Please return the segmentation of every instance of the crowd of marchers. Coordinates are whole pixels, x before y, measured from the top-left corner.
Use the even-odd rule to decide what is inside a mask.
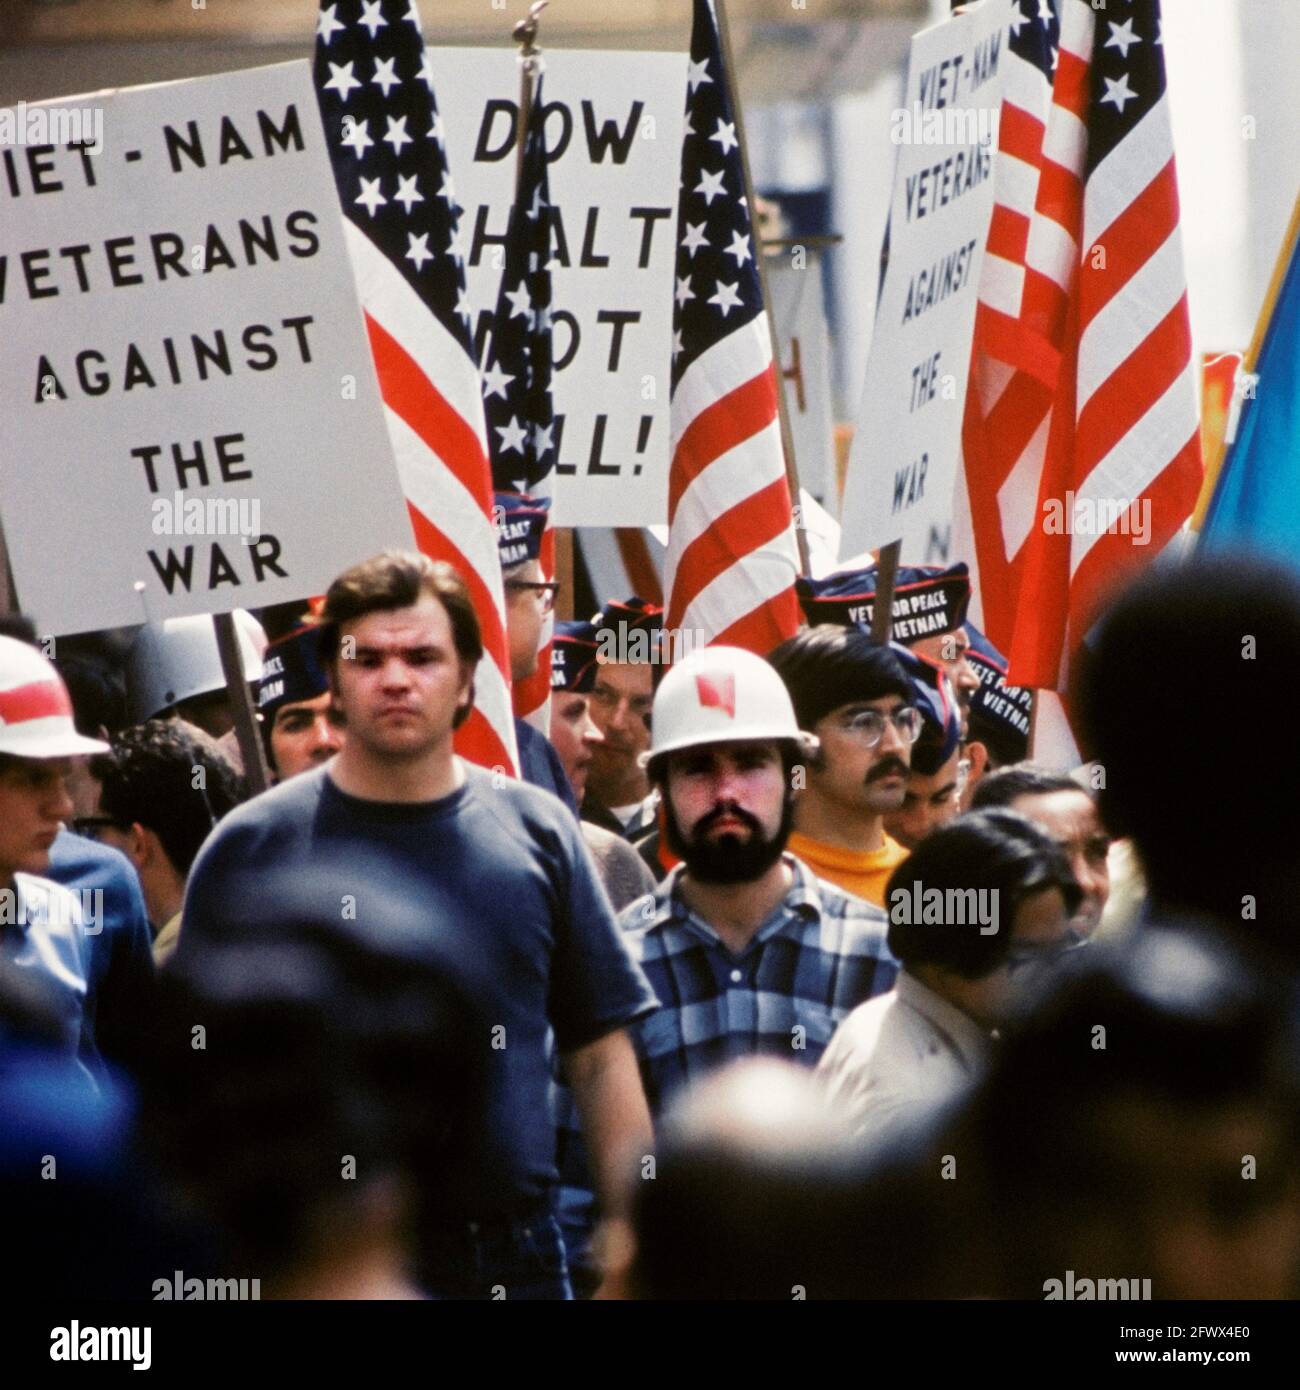
[[[243,614],[240,635],[273,787],[250,798],[210,619],[176,619],[51,660],[32,625],[10,616],[0,637],[0,1179],[13,1292],[147,1298],[158,1279],[256,1280],[264,1298],[545,1298],[1038,1297],[1070,1280],[1149,1280],[1155,1297],[1294,1297],[1300,1290],[1300,968],[1297,760],[1281,729],[1251,746],[1225,728],[1226,713],[1275,710],[1300,665],[1300,581],[1246,559],[1190,560],[1117,593],[1075,673],[1069,708],[1086,765],[1061,769],[1028,760],[1030,698],[969,618],[966,567],[900,569],[892,602],[904,642],[873,639],[874,568],[799,583],[806,626],[766,655],[706,644],[670,663],[606,658],[660,651],[661,609],[642,598],[612,599],[588,621],[553,623],[550,701],[516,727],[519,779],[456,755],[485,644],[468,588],[447,564],[393,551],[359,562],[266,633]],[[502,555],[509,661],[516,686],[534,676],[557,589],[539,563],[545,506],[502,497],[512,523]]]

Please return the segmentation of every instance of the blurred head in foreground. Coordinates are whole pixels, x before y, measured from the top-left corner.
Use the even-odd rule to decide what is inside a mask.
[[[407,1272],[439,1173],[455,1161],[479,1087],[474,1020],[460,966],[452,966],[438,926],[453,906],[408,899],[369,861],[350,863],[306,885],[292,876],[258,880],[232,902],[227,933],[184,954],[165,980],[158,1063],[150,1085],[149,1125],[163,1169],[183,1203],[212,1229],[228,1277],[261,1278],[264,1297],[393,1297],[412,1290]]]
[[[1082,722],[1085,753],[1105,771],[1098,809],[1110,834],[1133,837],[1145,870],[1152,907],[1178,913],[1209,914],[1240,943],[1294,971],[1300,966],[1300,934],[1293,921],[1300,881],[1296,847],[1300,840],[1300,747],[1282,724],[1275,737],[1263,714],[1279,708],[1300,670],[1300,575],[1282,566],[1243,555],[1205,556],[1149,572],[1122,594],[1102,619],[1096,639],[1075,673],[1075,707]],[[1228,714],[1252,717],[1252,739],[1232,736],[1227,729]]]
[[[931,1203],[924,1178],[929,1130],[924,1124],[894,1136],[888,1146],[866,1147],[851,1138],[848,1126],[826,1103],[823,1090],[807,1069],[772,1059],[750,1059],[720,1071],[686,1094],[666,1115],[659,1132],[653,1177],[643,1171],[636,1180],[633,1257],[625,1291],[634,1298],[685,1300],[783,1300],[943,1296],[952,1290],[951,1260],[942,1259],[950,1229],[943,1199]]]
[[[1300,1172],[1294,1160],[1300,1132],[1300,1052],[1297,1048],[1295,1000],[1271,988],[1217,938],[1175,925],[1139,932],[1126,944],[1096,944],[1073,958],[1056,991],[1007,1040],[998,1063],[946,1145],[964,1176],[969,1208],[983,1207],[999,1244],[1004,1297],[1062,1297],[1069,1270],[1074,1280],[1149,1280],[1154,1299],[1294,1298],[1300,1265]]]

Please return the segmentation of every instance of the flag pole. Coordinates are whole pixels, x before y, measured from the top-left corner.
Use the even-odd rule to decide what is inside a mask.
[[[894,541],[880,548],[877,564],[875,595],[872,614],[872,639],[881,644],[888,644],[892,638],[892,604],[896,583],[896,576],[901,550],[901,541]]]
[[[736,135],[753,235],[755,258],[771,340],[776,386],[778,413],[785,469],[796,521],[795,531],[801,575],[811,577],[811,569],[806,532],[802,523],[802,496],[784,385],[780,369],[778,337],[764,263],[764,255],[758,232],[757,203],[748,155],[748,150],[729,31],[725,0],[713,0],[717,20],[726,81],[736,125]]]
[[[536,76],[540,50],[536,45],[542,11],[547,7],[549,0],[533,0],[526,18],[514,24],[511,37],[520,45],[520,99],[518,104],[516,166],[516,202],[523,171],[526,138],[536,87]]]
[[[1249,347],[1239,367],[1236,380],[1243,381],[1253,374],[1273,312],[1300,236],[1300,193],[1298,193]],[[1214,493],[1228,446],[1226,434],[1216,442],[1213,460],[1207,460],[1201,492],[1191,522],[1191,529],[1199,534]],[[1228,419],[1232,420],[1232,403],[1230,399]]]
[[[270,787],[270,777],[248,685],[244,673],[242,656],[232,613],[213,614],[216,639],[234,721],[234,725],[245,777],[253,795],[259,794]]]

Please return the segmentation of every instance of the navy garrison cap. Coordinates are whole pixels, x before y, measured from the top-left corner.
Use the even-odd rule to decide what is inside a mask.
[[[505,570],[538,558],[551,500],[513,493],[495,493],[494,499],[497,522],[496,533],[500,566]]]
[[[892,606],[893,640],[907,645],[921,638],[955,631],[963,624],[971,595],[969,572],[965,562],[946,568],[934,566],[898,567]],[[799,578],[796,582],[799,599],[809,624],[830,623],[870,631],[875,598],[877,569],[873,566],[865,569],[839,572],[818,580]]]

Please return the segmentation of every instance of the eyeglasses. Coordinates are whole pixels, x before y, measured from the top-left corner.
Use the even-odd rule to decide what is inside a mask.
[[[1087,944],[1088,938],[1076,928],[1070,927],[1059,941],[1047,943],[1026,945],[1013,948],[1006,957],[1007,975],[1013,975],[1018,971],[1027,967],[1041,967],[1054,964],[1067,955]]]
[[[839,721],[838,727],[868,747],[874,746],[881,740],[887,720],[891,723],[900,740],[909,745],[915,742],[921,730],[922,718],[919,710],[912,706],[902,706],[888,715],[872,709],[862,710]]]
[[[560,585],[558,581],[527,581],[511,579],[505,581],[505,588],[518,591],[527,590],[538,592],[544,614],[553,610]]]
[[[122,829],[121,824],[111,817],[103,815],[92,815],[74,818],[70,824],[73,831],[82,837],[97,841],[102,838],[102,831],[109,828]]]

